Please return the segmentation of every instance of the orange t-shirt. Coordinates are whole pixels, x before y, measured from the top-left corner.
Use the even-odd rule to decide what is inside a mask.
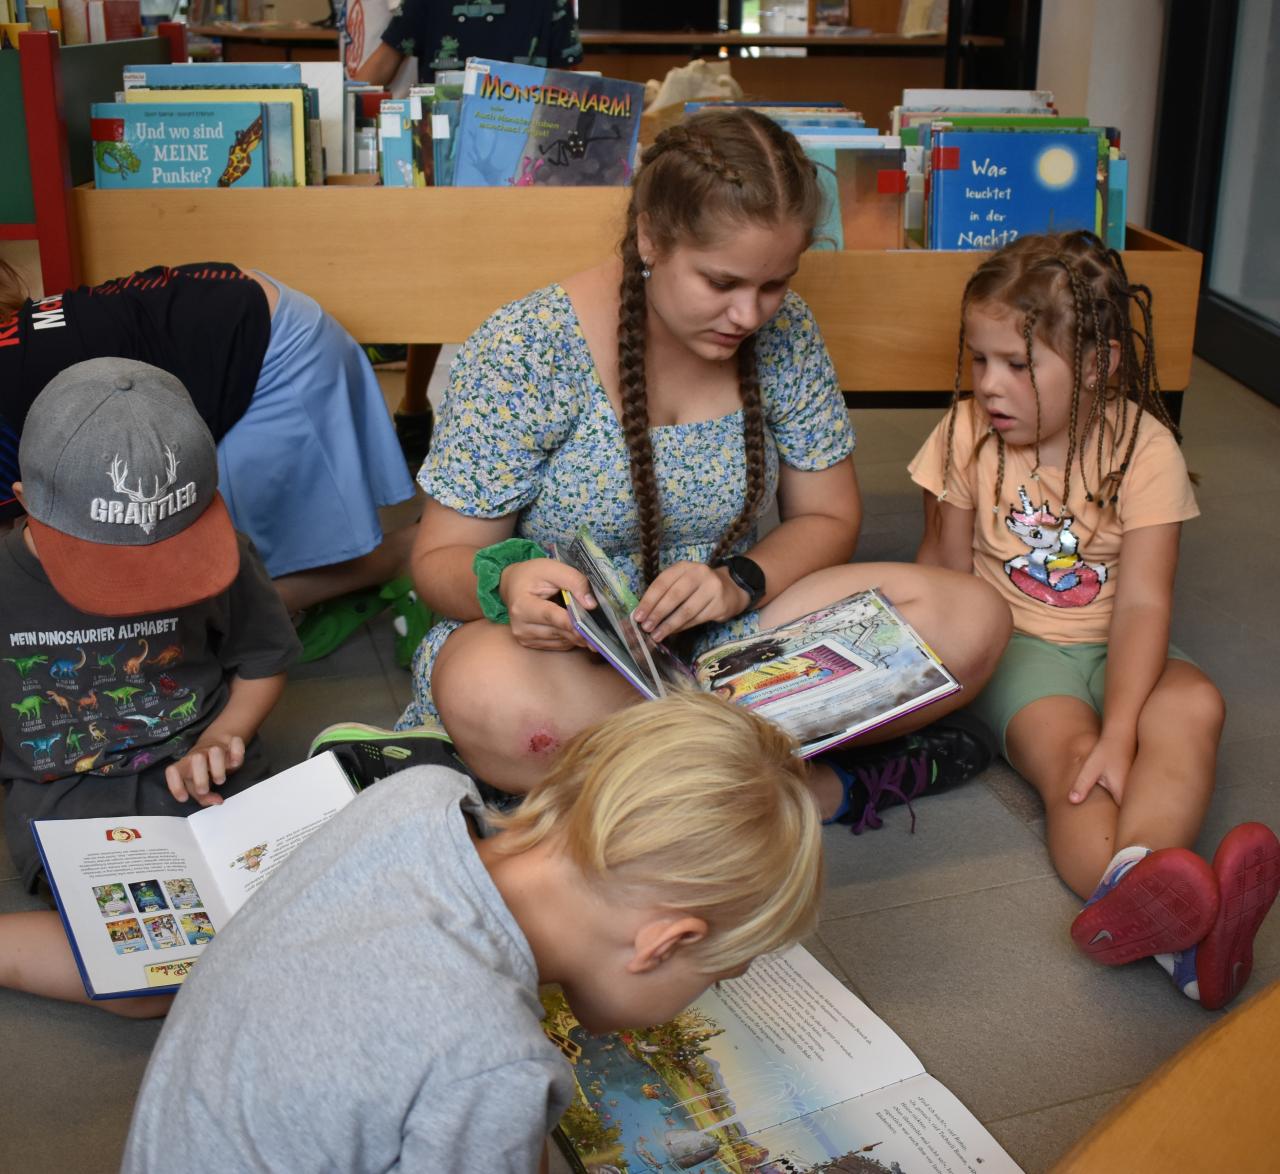
[[[1131,464],[1121,483],[1118,504],[1104,510],[1087,501],[1078,462],[1072,476],[1071,502],[1062,510],[1063,469],[1043,466],[1033,480],[1033,450],[1023,447],[1007,446],[1001,501],[995,501],[998,458],[996,436],[974,449],[986,432],[986,420],[972,399],[958,406],[946,501],[959,508],[974,510],[974,572],[997,589],[1010,605],[1016,631],[1059,644],[1106,642],[1120,571],[1121,540],[1126,531],[1153,525],[1185,521],[1199,514],[1181,450],[1171,432],[1152,416],[1144,414]],[[914,482],[935,495],[941,494],[947,425],[945,416],[908,466]],[[1096,459],[1086,455],[1091,487],[1097,489]],[[1140,565],[1126,573],[1142,574]]]

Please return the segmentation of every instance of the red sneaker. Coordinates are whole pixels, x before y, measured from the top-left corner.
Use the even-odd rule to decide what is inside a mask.
[[[1196,952],[1196,972],[1200,1002],[1207,1009],[1217,1009],[1233,999],[1244,987],[1252,971],[1254,937],[1280,891],[1280,839],[1262,823],[1251,822],[1238,825],[1225,835],[1215,854],[1213,864],[1221,896],[1220,912]]]
[[[1211,867],[1195,853],[1181,847],[1156,850],[1118,874],[1118,880],[1104,880],[1100,890],[1075,919],[1069,933],[1079,949],[1104,965],[1118,965],[1156,954],[1180,951],[1199,942],[1214,924],[1219,908],[1218,882]]]

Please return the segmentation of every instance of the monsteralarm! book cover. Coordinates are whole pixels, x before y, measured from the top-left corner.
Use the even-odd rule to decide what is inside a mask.
[[[641,84],[565,71],[473,58],[468,62],[463,91],[453,183],[457,186],[595,186],[625,185],[632,177],[644,90]]]

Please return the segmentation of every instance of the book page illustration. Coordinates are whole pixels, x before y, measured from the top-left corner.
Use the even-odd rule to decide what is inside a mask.
[[[582,1170],[697,1171],[701,1174],[834,1174],[838,1171],[893,1174],[1017,1170],[986,1131],[948,1091],[925,1074],[917,1058],[891,1029],[799,946],[781,955],[757,960],[745,976],[718,984],[668,1025],[596,1037],[582,1031],[560,995],[544,995],[545,1029],[573,1066],[578,1089],[559,1127]]]

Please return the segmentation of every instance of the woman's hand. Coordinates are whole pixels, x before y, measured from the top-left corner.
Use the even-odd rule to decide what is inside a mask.
[[[561,590],[567,590],[586,608],[596,607],[586,576],[553,558],[537,558],[509,565],[503,570],[499,583],[499,593],[509,612],[511,631],[518,643],[527,648],[542,650],[565,650],[588,646],[572,625],[567,610],[561,601]]]
[[[645,592],[634,613],[634,620],[657,641],[705,622],[726,620],[741,613],[751,601],[749,595],[733,581],[724,567],[713,568],[703,563],[678,562],[663,570]]]
[[[1082,803],[1096,784],[1107,791],[1118,806],[1122,803],[1125,784],[1136,755],[1136,736],[1109,734],[1104,731],[1083,764],[1072,785],[1069,795],[1070,802],[1074,804]]]

